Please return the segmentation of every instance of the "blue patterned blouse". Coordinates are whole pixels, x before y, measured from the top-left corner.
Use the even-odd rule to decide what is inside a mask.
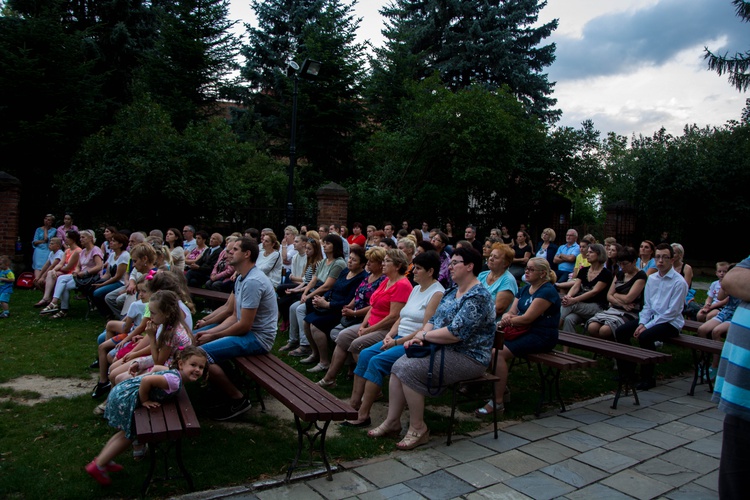
[[[461,342],[446,345],[446,347],[471,358],[485,366],[489,365],[495,332],[495,307],[490,294],[483,285],[477,284],[469,290],[460,298],[456,298],[458,287],[454,286],[446,291],[437,309],[430,321],[435,329],[446,327]]]

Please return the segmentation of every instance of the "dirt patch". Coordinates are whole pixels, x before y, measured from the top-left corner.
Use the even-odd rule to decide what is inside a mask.
[[[40,394],[40,397],[33,399],[20,396],[8,396],[0,397],[0,401],[6,401],[11,400],[19,404],[30,405],[46,402],[53,398],[60,397],[71,398],[90,393],[93,387],[93,375],[91,381],[77,378],[48,378],[36,375],[20,377],[4,383],[0,384],[1,388],[9,388],[15,391],[30,391]]]

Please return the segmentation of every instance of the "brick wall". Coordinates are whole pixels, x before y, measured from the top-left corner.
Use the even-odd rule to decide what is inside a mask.
[[[15,254],[15,246],[19,233],[19,224],[20,214],[19,207],[20,203],[21,185],[19,180],[12,176],[4,172],[0,171],[0,255],[9,255],[12,259]]]
[[[345,188],[335,183],[330,183],[322,187],[316,193],[318,204],[318,212],[317,221],[318,225],[329,225],[332,223],[338,225],[347,225],[348,221],[348,205],[349,195]]]

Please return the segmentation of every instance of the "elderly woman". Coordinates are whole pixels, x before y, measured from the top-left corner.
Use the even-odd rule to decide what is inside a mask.
[[[477,278],[482,264],[482,256],[472,248],[460,248],[455,250],[450,262],[452,280],[457,286],[446,291],[434,315],[422,330],[417,331],[404,345],[407,352],[411,345],[435,344],[444,346],[434,358],[433,382],[429,383],[430,357],[417,358],[401,357],[393,365],[390,378],[388,415],[385,421],[371,431],[371,435],[379,436],[400,432],[401,428],[400,418],[405,406],[409,407],[409,427],[405,437],[395,446],[405,451],[429,442],[429,430],[424,420],[424,396],[438,394],[455,382],[481,376],[489,365],[495,329],[495,313],[490,294]],[[442,386],[436,388],[436,382],[442,369]]]
[[[165,245],[169,247],[172,259],[170,270],[176,272],[183,273],[185,266],[185,252],[183,246],[183,236],[179,229],[173,227],[168,229],[165,238]]]
[[[405,255],[398,249],[387,249],[383,263],[383,272],[385,278],[370,298],[370,307],[361,324],[351,326],[341,331],[335,339],[336,345],[331,366],[323,379],[327,382],[318,385],[331,386],[349,352],[356,362],[362,350],[382,340],[396,321],[413,288],[409,281],[404,276],[407,267]]]
[[[308,312],[304,319],[304,331],[312,350],[312,354],[318,361],[317,365],[307,371],[311,373],[323,372],[328,370],[330,363],[330,358],[328,348],[328,335],[333,327],[340,323],[343,308],[351,303],[354,298],[356,290],[367,276],[365,269],[367,260],[364,248],[356,245],[349,249],[348,272],[342,272],[330,290],[324,295],[315,296],[312,301],[313,310]]]
[[[32,243],[34,249],[32,261],[32,267],[35,279],[39,277],[41,271],[48,259],[49,255],[49,245],[50,239],[56,236],[63,238],[65,234],[56,235],[56,230],[53,225],[55,219],[53,215],[48,214],[44,217],[43,226],[36,229]]]
[[[513,248],[515,255],[509,270],[516,280],[521,280],[526,264],[533,254],[533,247],[530,240],[530,235],[525,231],[518,231],[516,238],[516,244]]]
[[[501,401],[506,388],[508,375],[508,362],[517,356],[549,351],[557,344],[561,299],[553,284],[556,279],[547,260],[535,257],[529,260],[525,269],[525,281],[529,284],[519,291],[510,310],[501,317],[500,326],[505,329],[506,337],[503,349],[499,354],[495,373],[500,379],[495,385],[496,401]],[[494,408],[491,400],[486,405],[476,411],[477,417],[504,411],[504,403],[498,403]]]
[[[514,276],[510,273],[508,269],[515,256],[513,249],[506,245],[501,243],[494,243],[489,254],[487,262],[489,270],[481,272],[478,277],[479,282],[487,288],[492,298],[495,308],[496,316],[500,316],[505,313],[509,309],[518,290],[517,282]]]
[[[262,272],[268,276],[275,290],[281,282],[283,263],[280,250],[280,245],[274,232],[267,232],[262,236],[259,254],[255,266],[259,268]]]
[[[419,255],[414,260],[414,274],[417,285],[412,291],[397,320],[382,342],[374,344],[361,352],[354,374],[354,382],[350,401],[353,407],[359,410],[358,420],[349,422],[354,427],[369,426],[371,421],[370,410],[375,400],[380,393],[384,377],[389,375],[393,364],[404,354],[403,344],[427,324],[434,314],[443,295],[444,289],[437,280],[439,269],[439,257],[433,250]],[[381,436],[373,430],[369,434],[372,438]]]
[[[617,255],[619,268],[612,282],[607,295],[610,307],[606,310],[596,314],[586,323],[586,330],[589,335],[615,341],[614,333],[618,327],[628,321],[636,319],[643,306],[643,293],[647,279],[646,273],[638,269],[635,264],[637,253],[632,247],[624,247]]]
[[[640,245],[639,250],[639,257],[636,262],[637,269],[643,270],[649,276],[657,272],[657,270],[655,259],[655,244],[649,240],[643,240]]]
[[[541,238],[541,242],[535,256],[546,259],[550,265],[551,269],[555,272],[556,268],[554,264],[554,257],[559,246],[555,244],[556,234],[554,230],[550,228],[546,228],[542,231]]]
[[[603,245],[596,243],[588,246],[586,256],[589,266],[580,269],[572,287],[562,299],[561,320],[560,324],[563,331],[575,332],[575,326],[586,321],[607,307],[607,293],[613,278],[612,273],[603,266],[606,259],[606,252]]]
[[[451,275],[449,267],[450,256],[446,250],[449,243],[449,239],[444,233],[437,231],[431,239],[430,241],[434,247],[440,258],[441,265],[439,275],[439,281],[446,289],[452,286]],[[480,268],[476,271],[479,272]]]

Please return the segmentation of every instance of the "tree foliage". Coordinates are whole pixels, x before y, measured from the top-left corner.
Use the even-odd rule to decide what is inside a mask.
[[[710,70],[715,71],[720,75],[727,74],[729,82],[740,91],[745,92],[750,86],[750,50],[743,53],[736,53],[733,57],[726,53],[722,55],[715,54],[706,47],[704,50],[704,57],[708,62],[708,66]],[[750,2],[742,0],[733,0],[736,10],[736,15],[746,22],[750,22]]]

